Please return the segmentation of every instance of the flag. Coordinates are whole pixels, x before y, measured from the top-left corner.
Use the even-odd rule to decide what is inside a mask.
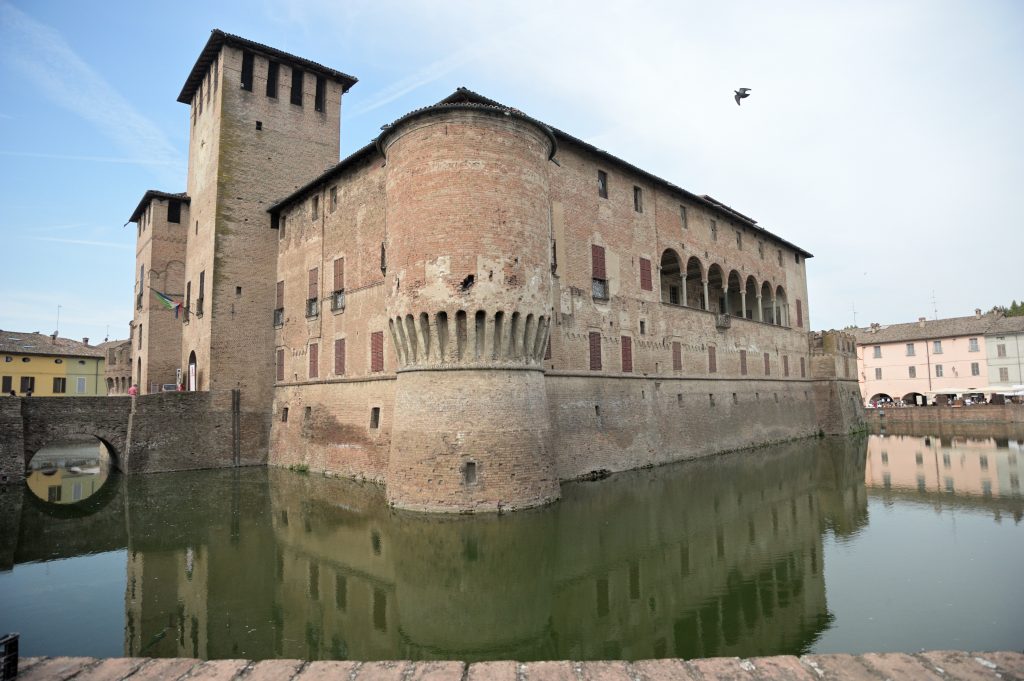
[[[174,311],[176,320],[179,315],[179,311],[182,306],[182,304],[173,300],[167,295],[155,289],[151,289],[159,301],[168,309]]]

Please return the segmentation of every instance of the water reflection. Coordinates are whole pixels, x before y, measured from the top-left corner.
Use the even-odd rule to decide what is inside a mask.
[[[83,436],[49,444],[35,453],[30,461],[26,477],[26,483],[30,491],[38,498],[45,502],[57,504],[76,504],[97,493],[103,486],[109,476],[110,464],[110,454],[105,444],[93,436]]]
[[[424,517],[391,511],[378,487],[271,470],[149,476],[132,480],[126,499],[129,537],[125,655],[159,656],[337,659],[576,659],[769,654],[806,651],[830,622],[822,565],[822,536],[827,530],[848,535],[867,522],[862,439],[797,445],[615,476],[604,481],[566,485],[562,502],[549,508],[503,516]]]

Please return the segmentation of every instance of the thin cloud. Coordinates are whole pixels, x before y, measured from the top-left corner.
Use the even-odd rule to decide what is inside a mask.
[[[125,244],[114,242],[109,242],[85,240],[68,239],[52,237],[32,237],[33,240],[40,241],[63,243],[79,245],[83,245],[126,250],[133,250],[133,246],[129,244]]]
[[[0,156],[9,156],[64,160],[127,164],[150,166],[172,166],[177,165],[177,161],[156,159],[81,155],[62,154],[38,152],[29,152],[0,150]]]
[[[77,54],[57,31],[39,22],[13,6],[0,3],[0,25],[5,27],[0,53],[4,62],[15,69],[53,101],[91,123],[131,158],[150,158],[156,166],[183,166],[181,154],[154,123],[141,114],[102,77]],[[178,173],[163,172],[167,181],[177,180]]]

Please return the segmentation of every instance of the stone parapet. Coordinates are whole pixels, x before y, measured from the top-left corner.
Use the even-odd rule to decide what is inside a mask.
[[[269,680],[300,681],[341,678],[357,681],[412,680],[452,681],[642,681],[665,679],[685,681],[818,681],[826,680],[863,681],[971,681],[1024,679],[1024,654],[1013,652],[928,651],[911,655],[902,653],[837,654],[746,658],[666,659],[631,661],[552,661],[530,662],[501,661],[468,663],[460,661],[357,661],[247,660],[223,660],[61,657],[28,657],[20,659],[18,680],[27,681],[76,678],[98,681],[187,678],[191,681]]]

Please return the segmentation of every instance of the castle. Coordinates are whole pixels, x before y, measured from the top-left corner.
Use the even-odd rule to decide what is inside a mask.
[[[232,392],[247,434],[234,462],[293,466],[385,483],[390,504],[413,510],[463,512],[525,508],[558,499],[560,482],[824,432],[843,433],[862,420],[850,337],[811,338],[805,266],[809,254],[708,195],[695,195],[521,112],[463,88],[384,127],[380,136],[339,163],[341,99],[357,79],[305,59],[215,29],[177,97],[191,108],[187,193],[147,191],[130,219],[138,225],[136,301],[132,343],[134,377],[144,392],[181,382],[188,391]],[[179,319],[149,292],[157,289],[184,305]]]

